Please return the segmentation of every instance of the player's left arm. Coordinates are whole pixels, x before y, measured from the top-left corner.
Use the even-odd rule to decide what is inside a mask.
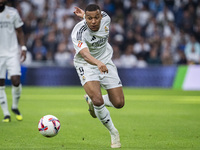
[[[22,27],[18,27],[20,28],[16,28],[17,35],[19,43],[21,46],[21,51],[22,49],[21,56],[21,62],[24,62],[26,59],[26,53],[27,49],[25,45],[25,41],[24,34]]]

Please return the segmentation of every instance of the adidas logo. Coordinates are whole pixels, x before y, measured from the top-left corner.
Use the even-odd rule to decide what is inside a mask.
[[[108,123],[110,120],[109,118],[108,120],[105,120],[107,121],[103,123],[104,125]]]
[[[119,85],[121,85],[122,84],[120,80],[118,84]]]
[[[94,35],[91,40],[92,41],[96,39],[96,37]]]

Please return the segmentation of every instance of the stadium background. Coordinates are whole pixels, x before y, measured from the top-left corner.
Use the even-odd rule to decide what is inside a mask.
[[[200,2],[197,0],[108,0],[82,0],[84,1],[72,0],[10,0],[8,4],[18,9],[22,18],[25,23],[23,27],[26,39],[26,44],[28,48],[27,58],[26,62],[22,65],[22,85],[53,86],[80,85],[78,77],[73,66],[73,61],[74,49],[70,37],[71,31],[74,26],[80,19],[73,14],[75,5],[83,9],[90,3],[96,3],[111,16],[112,21],[110,27],[110,36],[109,41],[113,47],[114,52],[113,56],[113,60],[117,67],[124,86],[143,87],[153,87],[176,88],[194,90],[200,90],[200,81],[198,78],[200,75],[200,43]],[[7,80],[5,84],[11,84]]]

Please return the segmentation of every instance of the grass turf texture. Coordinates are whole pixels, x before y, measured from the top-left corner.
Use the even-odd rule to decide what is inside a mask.
[[[14,115],[10,110],[12,119],[11,123],[4,123],[0,122],[0,149],[28,150],[32,149],[51,150],[60,150],[64,149],[71,150],[103,150],[110,149],[110,135],[106,128],[102,125],[98,119],[93,119],[89,114],[87,105],[84,99],[83,100],[84,90],[80,87],[23,87],[23,91],[20,102],[19,108],[23,115],[24,120],[20,122],[16,120]],[[186,91],[166,89],[146,89],[124,88],[124,90],[126,101],[124,108],[119,110],[112,108],[108,108],[114,123],[120,133],[122,146],[123,150],[200,150],[200,91]],[[57,136],[50,138],[43,137],[39,132],[37,127],[40,118],[48,114],[54,115],[61,121],[61,129]],[[6,90],[9,106],[11,109],[11,88],[7,86]],[[0,112],[1,119],[3,117],[2,111]],[[103,91],[104,95],[107,92]]]

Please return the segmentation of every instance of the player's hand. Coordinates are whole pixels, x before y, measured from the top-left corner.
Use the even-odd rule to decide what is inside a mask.
[[[74,7],[75,9],[74,14],[78,16],[79,17],[83,18],[83,17],[85,13],[82,9],[78,7]]]
[[[26,51],[22,50],[21,55],[21,63],[25,61],[26,59]]]
[[[108,69],[105,64],[100,61],[97,63],[98,68],[102,74],[104,73],[108,73]]]

